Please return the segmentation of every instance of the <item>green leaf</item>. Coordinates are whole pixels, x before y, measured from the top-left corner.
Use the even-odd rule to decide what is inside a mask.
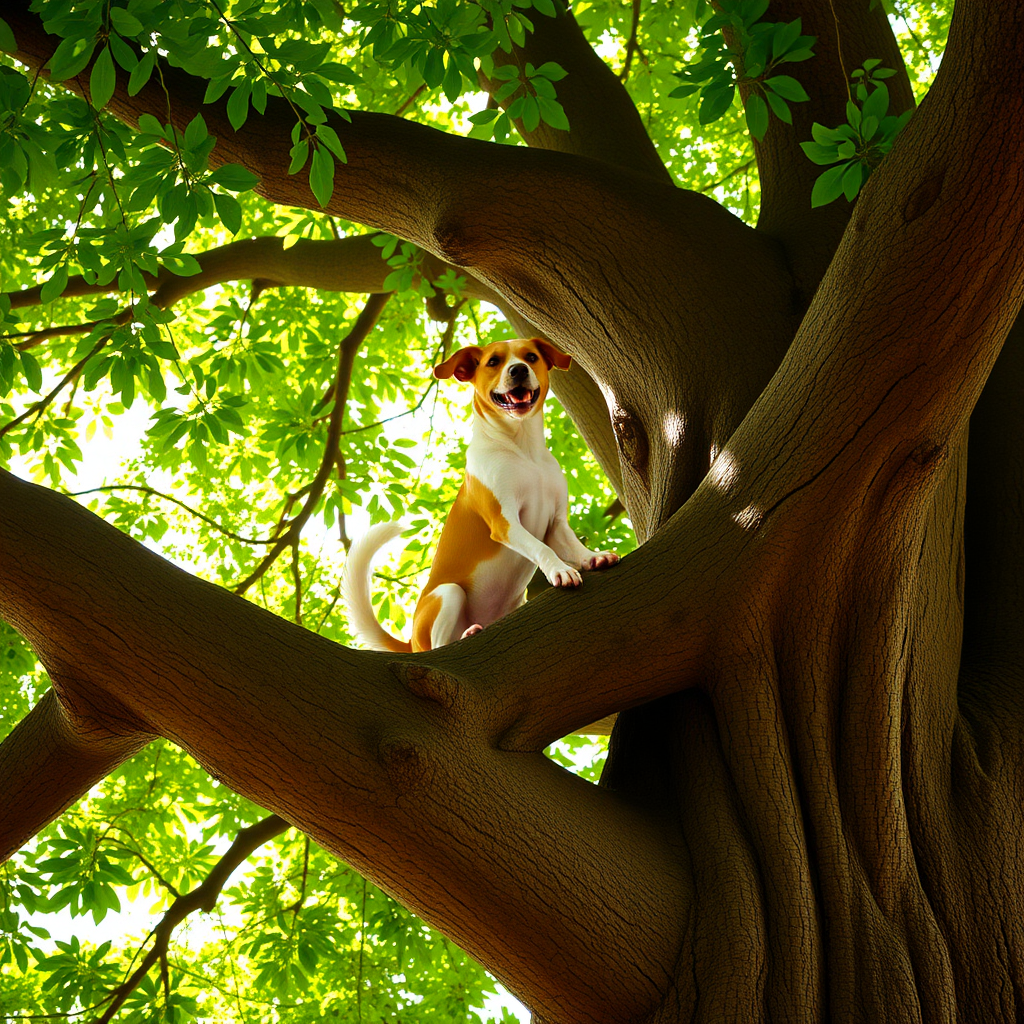
[[[206,124],[201,114],[197,114],[186,127],[183,138],[183,143],[186,148],[193,149],[200,145],[207,137],[208,133]]]
[[[769,113],[767,104],[764,98],[756,92],[752,92],[748,95],[745,105],[745,113],[749,132],[755,139],[762,140],[767,130],[769,122]]]
[[[212,172],[207,178],[207,182],[216,184],[236,192],[251,190],[261,181],[259,177],[235,162],[223,165]]]
[[[45,304],[52,301],[63,293],[68,283],[68,272],[66,263],[60,263],[55,269],[52,275],[43,285],[40,291],[40,301]]]
[[[792,115],[787,102],[770,90],[765,90],[765,98],[772,112],[782,121],[787,124],[792,124]]]
[[[722,117],[727,111],[731,105],[735,94],[735,85],[731,83],[725,88],[716,88],[706,87],[703,92],[698,115],[699,124],[704,125],[712,123]]]
[[[502,112],[500,108],[495,107],[484,109],[473,114],[467,119],[472,123],[477,125],[488,124],[500,116]]]
[[[442,84],[442,90],[446,98],[449,102],[454,103],[458,98],[462,90],[462,75],[454,60],[449,57],[449,62],[445,71]]]
[[[129,36],[135,36],[143,32],[143,24],[138,18],[123,8],[110,6],[109,15],[111,22],[116,30],[122,35]]]
[[[118,66],[131,73],[138,67],[139,59],[134,50],[116,33],[112,33],[109,37],[109,43],[112,54]]]
[[[139,116],[139,130],[144,133],[154,136],[157,138],[163,138],[165,129],[163,125],[152,115],[148,113],[144,113]]]
[[[214,201],[219,218],[232,235],[237,234],[241,227],[242,219],[242,212],[241,207],[237,200],[229,193],[214,193]]]
[[[787,101],[794,102],[808,101],[809,97],[801,84],[794,78],[784,75],[774,75],[764,81],[765,87],[773,91]]]
[[[316,126],[316,137],[331,151],[338,160],[346,162],[346,155],[341,142],[335,130],[327,124],[321,124]]]
[[[570,131],[570,123],[560,103],[542,96],[537,96],[536,101],[543,121],[553,128],[565,131]]]
[[[548,79],[550,81],[555,82],[564,79],[568,73],[558,62],[548,61],[539,66],[534,72],[534,76]]]
[[[288,174],[295,174],[305,166],[309,156],[310,143],[307,139],[303,139],[291,147],[290,154],[291,161],[288,170]]]
[[[0,50],[7,52],[13,52],[17,50],[17,44],[14,34],[7,23],[2,19],[0,19]]]
[[[806,156],[813,162],[820,165],[826,165],[834,163],[840,158],[836,147],[832,145],[822,145],[816,142],[808,141],[808,142],[799,143]]]
[[[789,23],[777,25],[772,40],[772,55],[777,59],[784,55],[794,47],[801,34],[801,18]]]
[[[95,37],[85,38],[76,38],[70,37],[63,40],[57,47],[48,64],[50,71],[50,78],[54,81],[62,81],[77,75],[87,66],[92,57],[96,43]]]
[[[38,394],[42,392],[43,381],[42,370],[39,363],[28,349],[20,352],[20,358],[24,375],[27,383],[30,389]]]
[[[335,164],[334,157],[326,148],[318,146],[314,149],[309,179],[310,187],[321,208],[326,208],[333,193]]]
[[[844,163],[825,171],[817,179],[812,189],[811,206],[815,208],[828,204],[843,195],[843,180],[849,165]]]
[[[842,178],[842,189],[847,201],[853,202],[861,188],[866,176],[867,168],[860,161],[849,164]]]
[[[90,74],[90,86],[89,90],[91,103],[97,109],[103,109],[112,97],[116,86],[116,73],[109,43],[100,53],[92,67]]]
[[[235,87],[227,103],[227,114],[230,123],[236,132],[244,125],[248,116],[249,104],[249,98],[251,94],[251,84],[244,81],[241,85]]]
[[[524,128],[527,133],[534,132],[539,126],[541,119],[541,113],[536,96],[527,96],[523,98],[524,102],[521,116]]]
[[[864,118],[871,116],[880,121],[887,113],[890,100],[888,90],[884,84],[878,84],[871,93],[862,106],[862,113]]]

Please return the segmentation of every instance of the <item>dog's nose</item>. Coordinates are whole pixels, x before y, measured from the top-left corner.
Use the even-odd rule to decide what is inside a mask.
[[[529,372],[528,364],[522,363],[515,363],[509,367],[509,377],[515,382],[523,381],[527,379]]]

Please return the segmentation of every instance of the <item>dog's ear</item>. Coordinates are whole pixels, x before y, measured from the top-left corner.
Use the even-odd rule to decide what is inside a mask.
[[[537,347],[544,359],[549,369],[556,368],[566,370],[571,366],[571,358],[568,354],[563,353],[550,343],[541,339],[533,338],[532,341]]]
[[[439,379],[446,379],[453,376],[462,383],[472,380],[481,358],[482,350],[478,347],[467,347],[460,350],[443,362],[433,368],[433,375]]]

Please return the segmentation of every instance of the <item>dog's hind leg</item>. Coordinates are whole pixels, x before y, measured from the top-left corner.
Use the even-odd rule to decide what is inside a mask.
[[[438,586],[422,597],[416,611],[414,625],[414,635],[416,639],[416,650],[436,649],[459,639],[467,630],[468,623],[465,614],[466,594],[462,587],[453,583],[446,583]]]

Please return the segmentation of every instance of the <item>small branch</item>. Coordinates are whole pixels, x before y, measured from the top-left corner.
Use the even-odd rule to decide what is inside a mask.
[[[75,380],[85,365],[110,342],[110,334],[101,338],[89,353],[77,362],[54,388],[43,398],[31,406],[22,414],[0,427],[0,439],[11,430],[33,416],[40,416],[68,384]]]
[[[171,495],[156,490],[147,486],[126,484],[118,484],[97,487],[77,492],[66,492],[71,497],[76,497],[103,492],[115,492],[121,490],[128,490],[135,491],[171,502],[224,535],[239,542],[254,545],[265,545],[272,544],[274,540],[243,536],[222,526],[214,520]]]
[[[299,551],[297,538],[294,538],[291,546],[292,554],[291,565],[295,596],[295,621],[297,625],[302,625],[302,584],[299,560]]]
[[[98,325],[101,321],[92,321],[79,324],[59,325],[37,331],[29,331],[3,336],[1,340],[10,342],[20,351],[31,349],[53,337],[87,333]],[[15,341],[20,338],[26,340]]]
[[[159,961],[165,986],[167,982],[167,956],[170,939],[177,926],[188,916],[198,910],[209,912],[213,910],[224,886],[235,869],[262,845],[291,827],[288,822],[276,815],[271,815],[261,821],[240,831],[231,846],[213,868],[202,884],[190,892],[176,899],[150,934],[155,938],[154,945],[134,972],[107,997],[110,1002],[102,1016],[96,1019],[94,1024],[108,1024],[120,1010],[127,998],[146,976],[153,965]]]
[[[408,107],[411,106],[426,89],[426,85],[424,82],[411,93],[394,112],[395,117],[403,114]]]
[[[624,83],[628,78],[634,53],[639,53],[643,60],[643,53],[638,44],[638,31],[640,20],[640,0],[632,0],[632,15],[630,35],[627,41],[625,62],[619,76]]]
[[[302,508],[287,524],[286,528],[253,572],[235,588],[235,594],[243,594],[256,580],[260,579],[286,547],[297,542],[303,528],[315,509],[334,467],[340,438],[344,434],[341,429],[356,353],[370,333],[391,293],[375,293],[370,296],[352,329],[339,345],[339,357],[334,386],[335,403],[329,422],[324,454],[316,478],[303,490],[307,493]]]

